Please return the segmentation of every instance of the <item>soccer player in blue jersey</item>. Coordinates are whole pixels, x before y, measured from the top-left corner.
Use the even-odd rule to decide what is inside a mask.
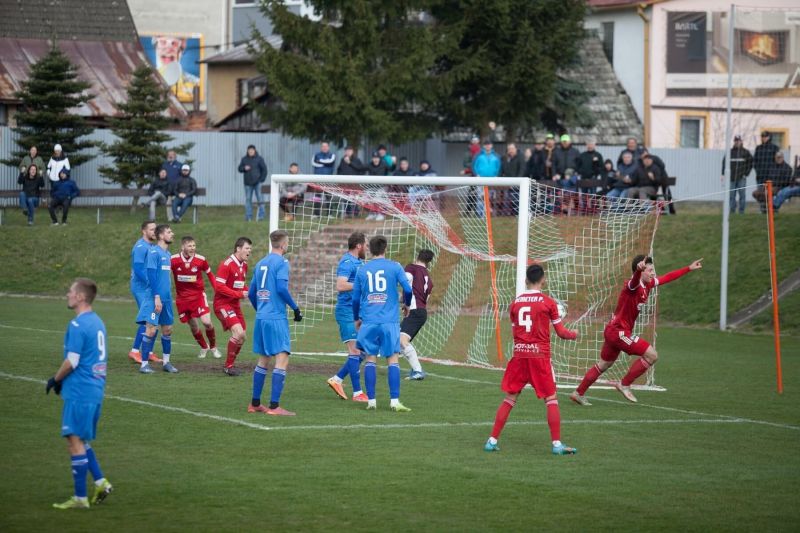
[[[131,251],[131,269],[130,290],[137,304],[137,315],[141,308],[143,301],[149,297],[149,287],[147,279],[146,265],[145,265],[148,252],[155,242],[155,235],[156,223],[150,219],[141,223],[141,237],[134,245]],[[144,324],[139,324],[132,347],[128,355],[133,362],[141,363],[140,348],[145,329]],[[155,354],[150,354],[148,360],[159,361]]]
[[[67,294],[68,307],[75,312],[76,317],[70,321],[65,335],[63,361],[55,375],[47,381],[46,394],[52,390],[64,400],[62,415],[61,433],[66,439],[71,461],[75,493],[73,497],[63,503],[53,504],[56,509],[85,509],[89,507],[86,473],[90,471],[95,481],[91,504],[101,503],[112,491],[113,487],[103,475],[95,454],[88,441],[95,440],[97,424],[100,417],[106,377],[107,361],[106,329],[102,320],[92,309],[92,304],[97,292],[97,286],[93,281],[85,278],[78,278],[72,284]]]
[[[367,355],[364,373],[367,396],[368,396],[367,409],[376,409],[375,389],[376,383],[376,360],[379,355],[388,359],[388,381],[390,393],[390,408],[397,412],[406,412],[411,410],[399,402],[400,386],[400,369],[397,355],[401,351],[399,318],[400,312],[397,289],[398,284],[402,285],[405,306],[411,305],[412,289],[400,264],[385,258],[387,239],[383,236],[376,236],[369,240],[369,247],[372,259],[358,270],[352,292],[353,316],[362,318],[356,321],[357,341]]]
[[[338,293],[335,316],[339,329],[341,341],[346,344],[348,351],[348,359],[337,373],[327,380],[328,385],[341,399],[346,400],[347,396],[342,385],[343,379],[350,374],[353,390],[353,401],[366,402],[368,399],[361,389],[360,376],[360,364],[363,359],[361,351],[356,345],[357,332],[355,326],[352,304],[352,290],[357,271],[364,263],[366,251],[366,236],[360,232],[354,232],[348,239],[348,251],[340,260],[337,268],[336,289]]]
[[[171,267],[171,255],[168,249],[173,240],[173,231],[169,225],[163,224],[157,226],[155,232],[157,242],[148,252],[146,263],[146,268],[150,293],[144,300],[137,319],[138,324],[146,324],[146,330],[142,342],[141,353],[142,363],[139,371],[144,374],[150,374],[154,372],[149,363],[149,354],[154,344],[158,325],[161,329],[163,349],[163,371],[171,373],[179,372],[170,362],[172,324],[174,323],[171,289],[172,278]]]
[[[256,319],[253,336],[253,351],[259,357],[253,376],[253,388],[251,404],[247,407],[249,413],[262,412],[270,415],[293,416],[296,414],[281,407],[279,403],[285,381],[289,358],[291,352],[289,326],[286,311],[287,304],[294,312],[294,321],[299,322],[303,319],[301,311],[288,290],[290,269],[288,260],[283,257],[288,249],[288,232],[281,230],[277,230],[270,233],[271,253],[261,259],[253,270],[253,274],[248,293],[248,297],[256,312]],[[261,396],[265,381],[269,362],[274,357],[274,364],[269,409],[261,405]]]

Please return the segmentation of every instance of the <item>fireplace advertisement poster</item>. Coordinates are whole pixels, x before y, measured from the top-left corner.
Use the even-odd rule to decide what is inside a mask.
[[[204,93],[199,61],[203,58],[203,36],[198,34],[156,34],[152,35],[140,35],[140,40],[146,56],[151,64],[160,74],[180,102],[189,103],[193,102],[194,92],[198,91],[199,101],[203,101]]]
[[[733,85],[735,97],[800,97],[800,9],[796,21],[783,12],[736,11],[734,24]],[[669,12],[667,17],[666,78],[667,96],[726,96],[728,77],[730,17],[728,12],[698,12]]]

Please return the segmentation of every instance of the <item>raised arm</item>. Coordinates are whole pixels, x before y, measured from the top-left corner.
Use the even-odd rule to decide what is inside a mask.
[[[690,265],[673,271],[656,278],[656,285],[663,285],[671,282],[683,276],[691,271],[697,270],[702,268],[702,258],[692,262]]]

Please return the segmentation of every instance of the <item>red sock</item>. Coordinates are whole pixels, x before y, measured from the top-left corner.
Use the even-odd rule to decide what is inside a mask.
[[[198,343],[202,349],[208,349],[208,345],[207,345],[203,336],[202,332],[198,331],[192,333],[193,336]]]
[[[491,437],[498,439],[506,423],[510,413],[516,402],[513,400],[506,398],[499,407],[497,411],[494,425],[492,430]]]
[[[216,336],[214,327],[213,326],[209,328],[206,328],[205,332],[208,339],[208,344],[211,349],[217,348],[216,347]]]
[[[546,412],[547,422],[550,429],[551,439],[553,441],[560,440],[560,423],[561,423],[559,406],[557,399],[546,401]]]
[[[628,372],[621,381],[621,384],[625,386],[630,386],[637,378],[643,374],[649,369],[651,365],[642,357],[639,357],[631,366]]]
[[[576,390],[582,397],[588,388],[597,380],[604,371],[600,369],[598,365],[594,364],[587,372],[584,377],[582,381]]]
[[[227,348],[227,356],[226,360],[225,367],[228,368],[232,367],[239,352],[242,346],[240,343],[233,338],[231,338],[228,343]]]

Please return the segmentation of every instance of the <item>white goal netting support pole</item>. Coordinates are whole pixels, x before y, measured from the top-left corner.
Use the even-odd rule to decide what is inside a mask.
[[[612,315],[623,281],[630,276],[630,260],[638,253],[651,253],[659,213],[663,206],[649,200],[613,199],[516,178],[281,175],[272,175],[270,202],[270,232],[281,228],[289,232],[290,290],[307,317],[300,323],[291,323],[295,353],[341,354],[343,350],[335,318],[337,265],[347,250],[348,236],[359,231],[368,238],[380,234],[388,237],[387,257],[403,264],[412,263],[420,249],[433,250],[435,258],[430,270],[434,289],[428,304],[428,320],[413,342],[422,358],[438,362],[501,368],[514,352],[508,309],[515,295],[525,290],[525,270],[533,261],[544,265],[548,276],[545,291],[565,305],[567,326],[580,332],[579,341],[569,342],[553,337],[553,367],[560,385],[579,380],[600,355],[604,327]],[[640,314],[636,331],[655,343],[656,293]],[[608,380],[619,379],[628,366],[620,363],[605,374]],[[654,372],[646,374],[646,386],[654,385]]]

